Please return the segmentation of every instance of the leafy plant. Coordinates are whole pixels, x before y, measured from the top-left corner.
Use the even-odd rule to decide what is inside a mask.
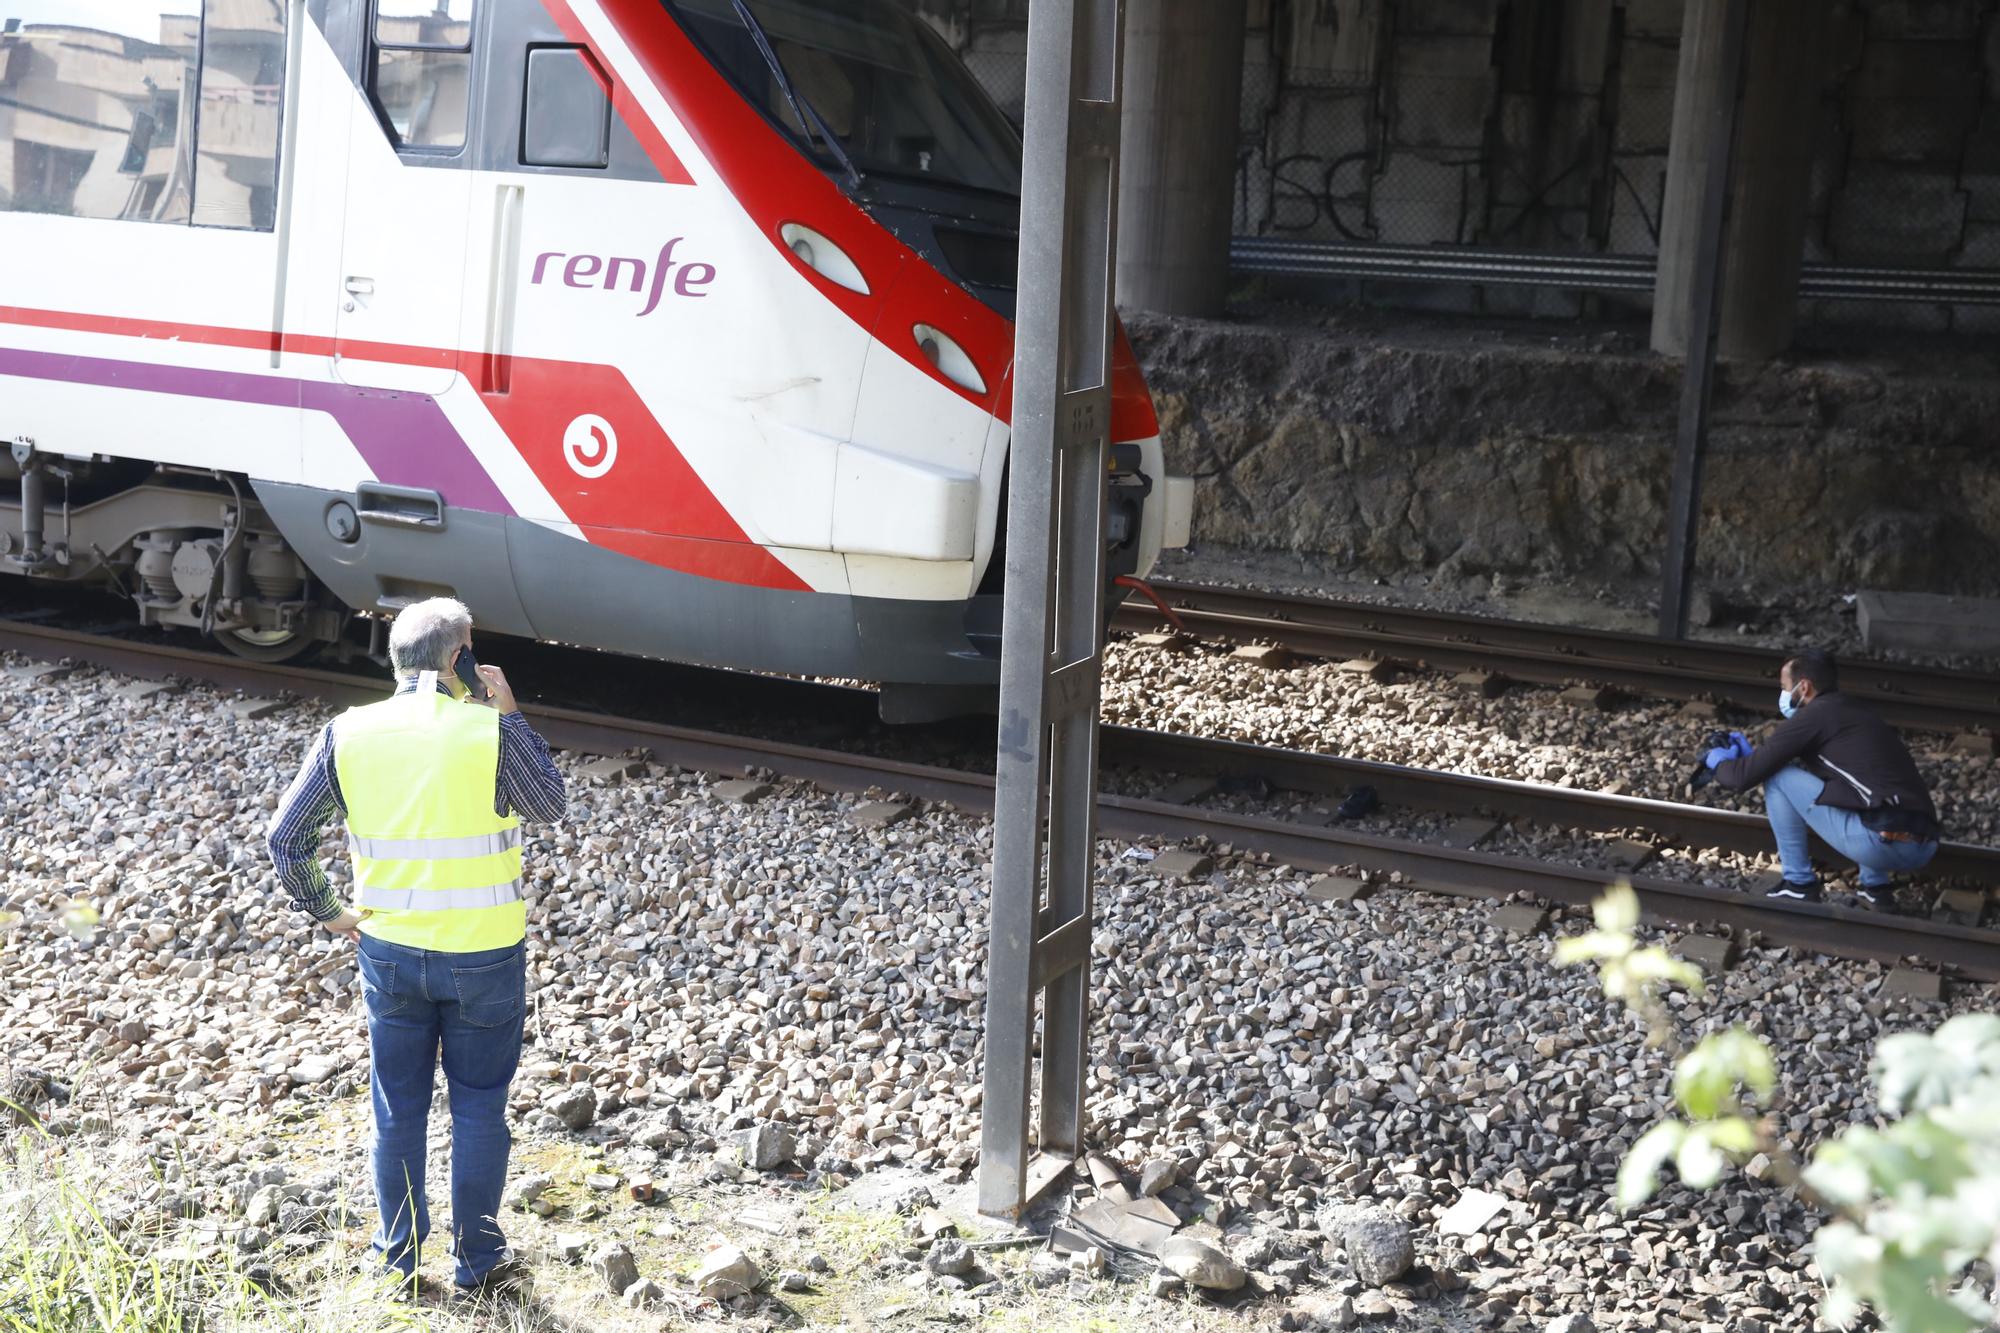
[[[1605,994],[1637,1010],[1648,1024],[1648,1042],[1675,1050],[1674,1099],[1685,1116],[1654,1124],[1633,1146],[1619,1170],[1615,1196],[1622,1211],[1640,1206],[1657,1191],[1661,1169],[1671,1160],[1683,1183],[1702,1191],[1717,1183],[1728,1164],[1761,1152],[1772,1162],[1774,1176],[1832,1215],[1816,1236],[1816,1261],[1829,1286],[1824,1315],[1845,1326],[1872,1308],[1892,1333],[1971,1333],[1995,1317],[1992,1305],[1964,1279],[1977,1259],[2000,1267],[2000,1015],[1970,1014],[1950,1019],[1934,1032],[1893,1034],[1878,1045],[1870,1069],[1881,1111],[1893,1119],[1883,1127],[1854,1127],[1820,1146],[1804,1169],[1761,1111],[1777,1092],[1777,1066],[1769,1044],[1740,1026],[1709,1035],[1687,1050],[1662,995],[1666,985],[1702,990],[1700,970],[1660,948],[1635,943],[1639,901],[1628,884],[1619,883],[1594,904],[1595,929],[1557,942],[1557,965],[1595,961]]]

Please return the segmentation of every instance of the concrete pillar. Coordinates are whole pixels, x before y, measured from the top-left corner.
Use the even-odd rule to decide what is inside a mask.
[[[1219,313],[1226,295],[1245,31],[1244,0],[1127,0],[1116,284],[1119,305],[1157,312],[1203,316]]]
[[[1724,252],[1725,272],[1717,355],[1732,360],[1763,360],[1783,350],[1791,341],[1797,310],[1797,288],[1807,216],[1813,144],[1831,18],[1822,0],[1751,0]],[[1689,0],[1685,13],[1674,103],[1652,331],[1653,350],[1671,356],[1685,356],[1688,345],[1687,269],[1695,263],[1708,116],[1718,97],[1727,95],[1716,75],[1725,0]]]

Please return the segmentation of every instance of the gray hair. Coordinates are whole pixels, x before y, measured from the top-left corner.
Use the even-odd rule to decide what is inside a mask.
[[[472,620],[468,607],[454,598],[436,597],[414,603],[401,610],[394,619],[389,636],[389,649],[393,671],[398,677],[429,670],[446,671],[471,627]]]

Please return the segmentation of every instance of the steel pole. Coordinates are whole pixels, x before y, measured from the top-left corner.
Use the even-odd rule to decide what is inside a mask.
[[[978,1208],[988,1215],[1014,1216],[1071,1165],[1081,1150],[1096,808],[1097,738],[1104,586],[1102,537],[1111,400],[1122,0],[1033,0],[1029,15],[1025,139],[1008,509]],[[1037,995],[1043,996],[1036,1155],[1030,1138]]]

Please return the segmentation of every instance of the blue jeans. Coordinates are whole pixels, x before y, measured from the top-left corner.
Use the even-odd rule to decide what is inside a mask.
[[[441,1045],[451,1113],[451,1213],[457,1284],[473,1286],[505,1256],[505,1244],[498,1221],[511,1141],[505,1118],[509,1084],[520,1060],[525,1008],[525,945],[470,953],[431,952],[396,945],[362,934],[359,962],[371,1047],[371,1094],[375,1124],[372,1169],[381,1222],[373,1244],[384,1265],[405,1277],[413,1276],[430,1227],[425,1184],[427,1122]]]
[[[1893,874],[1914,872],[1928,863],[1937,852],[1937,840],[1922,842],[1886,841],[1863,823],[1857,812],[1817,804],[1824,787],[1823,780],[1798,765],[1788,765],[1768,779],[1764,787],[1768,818],[1774,832],[1785,879],[1795,883],[1813,883],[1815,878],[1809,853],[1808,831],[1815,832],[1835,851],[1858,864],[1861,884],[1869,889],[1887,886]]]

